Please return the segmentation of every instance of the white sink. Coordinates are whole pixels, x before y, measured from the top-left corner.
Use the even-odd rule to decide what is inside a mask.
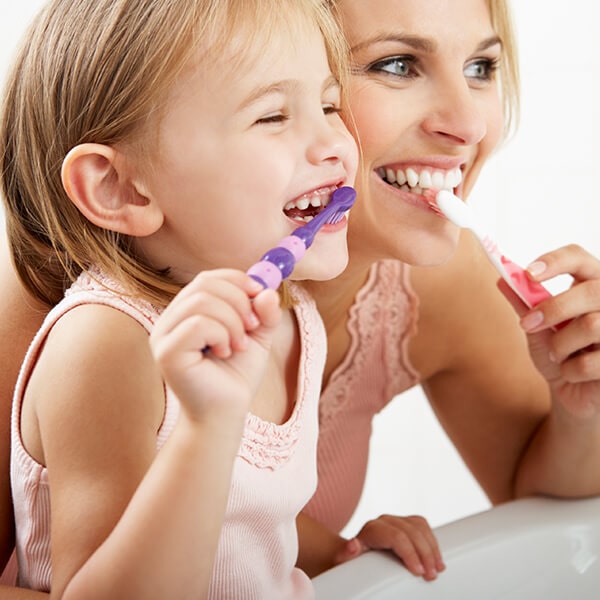
[[[508,503],[435,529],[447,569],[433,582],[426,582],[410,574],[395,557],[388,553],[371,552],[322,574],[314,579],[317,600],[396,600],[400,599],[487,600],[527,600],[600,599],[600,498],[568,501],[539,498],[531,498]]]

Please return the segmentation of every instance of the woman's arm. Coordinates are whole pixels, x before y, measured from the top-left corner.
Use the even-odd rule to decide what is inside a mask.
[[[329,530],[323,525],[305,513],[300,513],[296,520],[299,539],[299,553],[297,566],[306,572],[310,577],[314,577],[327,570],[357,557],[370,550],[389,550],[401,559],[405,566],[411,573],[428,581],[435,580],[445,567],[436,538],[428,523],[423,517],[417,516],[402,517],[387,515],[368,521],[354,538],[347,540]]]
[[[413,362],[424,378],[424,388],[439,420],[464,460],[493,503],[497,503],[533,493],[563,496],[580,496],[600,493],[600,478],[595,475],[600,469],[600,434],[597,415],[576,424],[572,415],[565,414],[564,403],[558,399],[556,382],[548,382],[549,372],[540,373],[541,355],[548,357],[557,338],[547,332],[541,336],[528,338],[519,323],[519,315],[497,288],[497,276],[469,233],[464,232],[457,254],[449,264],[431,269],[414,269],[413,281],[421,302],[419,333],[411,348]],[[587,302],[566,302],[575,310],[571,317],[599,310],[597,301],[588,294]],[[588,255],[586,259],[589,273],[597,262]],[[543,304],[548,311],[554,306],[557,317],[556,299]],[[597,368],[587,376],[596,382],[600,375]],[[578,469],[573,469],[574,460],[578,461]]]
[[[2,295],[2,319],[0,319],[0,363],[1,367],[0,372],[0,573],[4,568],[14,548],[14,529],[12,505],[10,490],[9,461],[10,451],[10,419],[13,391],[22,360],[29,344],[42,321],[48,309],[28,295],[18,280],[9,255],[6,237],[2,232],[0,246],[0,291]]]
[[[3,600],[40,600],[49,598],[49,594],[42,592],[38,592],[27,589],[4,586],[0,586],[0,597]]]

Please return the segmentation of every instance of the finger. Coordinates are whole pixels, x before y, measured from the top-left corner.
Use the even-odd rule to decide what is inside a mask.
[[[167,375],[175,370],[186,370],[197,364],[205,358],[199,350],[208,345],[216,356],[220,358],[226,358],[231,355],[231,338],[228,330],[219,322],[201,315],[193,315],[181,321],[165,335],[157,334],[156,330],[152,332],[150,339],[151,349],[154,357],[163,372]]]
[[[439,572],[444,570],[445,568],[437,540],[426,519],[416,515],[404,518],[406,522],[412,529],[409,534],[414,544],[425,570],[424,578],[427,580],[432,580],[436,578]]]
[[[251,330],[258,326],[258,322],[254,313],[249,299],[254,297],[263,290],[262,286],[244,273],[233,269],[219,269],[200,273],[182,289],[176,298],[180,301],[200,293],[205,293],[227,302],[239,313],[244,321],[247,330]]]
[[[553,335],[550,341],[550,354],[553,361],[559,364],[572,357],[580,355],[595,350],[600,342],[600,312],[596,311],[582,316],[572,320],[564,327],[560,331]]]
[[[573,320],[600,312],[600,279],[597,279],[578,283],[569,289],[538,304],[521,319],[521,325],[526,332],[533,333],[548,328],[562,329]],[[579,349],[584,347],[580,345]]]
[[[427,580],[432,580],[436,578],[438,573],[437,565],[443,564],[437,543],[425,519],[421,517],[407,517],[403,518],[384,516],[366,524],[358,534],[359,539],[371,548],[392,550],[404,563],[410,572]]]
[[[597,382],[600,378],[600,345],[594,344],[587,349],[572,356],[561,363],[560,368],[562,377],[569,383],[574,383]]]
[[[541,256],[530,264],[527,269],[531,276],[537,281],[545,281],[562,274],[569,274],[579,281],[600,278],[600,260],[588,252],[580,246],[575,244],[571,244],[545,254]]]
[[[253,310],[259,321],[262,326],[271,329],[277,327],[281,319],[280,296],[276,291],[271,289],[263,289],[255,298],[253,304]]]
[[[199,291],[185,298],[175,300],[170,307],[170,311],[162,315],[156,327],[157,335],[167,335],[184,321],[198,317],[202,317],[207,324],[213,321],[219,323],[228,331],[230,342],[234,348],[244,349],[247,342],[245,324],[241,316],[229,302],[203,291]],[[197,340],[198,343],[205,337],[200,330]]]
[[[359,538],[355,537],[346,542],[340,551],[336,555],[333,562],[338,565],[358,557],[369,549]]]

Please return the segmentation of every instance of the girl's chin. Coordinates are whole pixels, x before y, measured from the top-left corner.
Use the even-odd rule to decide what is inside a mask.
[[[313,260],[308,260],[308,257],[303,258],[297,265],[289,279],[299,281],[306,280],[323,281],[333,279],[343,272],[348,263],[348,256],[347,252],[338,251],[335,253],[330,253],[324,256],[320,255],[312,256]]]

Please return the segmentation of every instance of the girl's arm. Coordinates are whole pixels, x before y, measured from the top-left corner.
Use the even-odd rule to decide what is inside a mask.
[[[51,490],[53,583],[51,597],[70,598],[201,598],[206,594],[229,491],[232,470],[249,404],[262,378],[262,368],[268,356],[270,332],[279,316],[276,293],[266,294],[249,303],[247,278],[242,272],[199,279],[189,285],[161,316],[152,336],[152,352],[146,332],[130,318],[105,306],[83,306],[69,312],[52,331],[28,386],[28,402],[36,418],[29,419],[24,405],[24,436],[31,452],[48,466]],[[156,435],[163,418],[164,398],[161,371],[181,401],[180,418],[161,451],[156,452]],[[254,311],[262,325],[246,337],[244,319]],[[207,356],[198,350],[209,344],[222,359]],[[39,438],[34,433],[39,422]]]

